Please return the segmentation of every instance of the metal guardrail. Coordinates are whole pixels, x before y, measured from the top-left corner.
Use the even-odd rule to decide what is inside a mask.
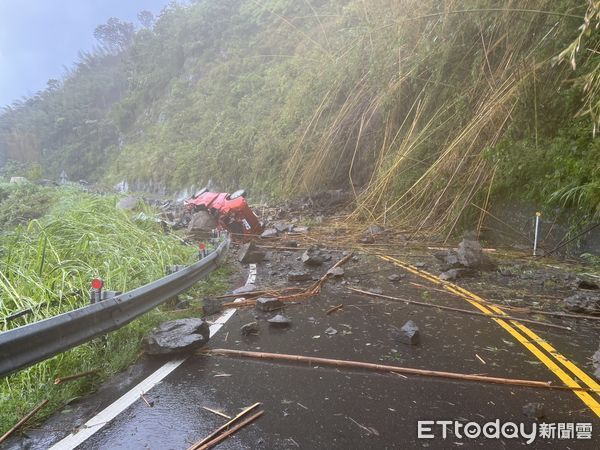
[[[204,278],[220,265],[227,251],[230,242],[227,237],[216,249],[201,260],[181,270],[141,287],[106,300],[24,326],[0,333],[0,376],[6,375],[44,360],[121,327],[154,308],[188,289],[198,281]]]

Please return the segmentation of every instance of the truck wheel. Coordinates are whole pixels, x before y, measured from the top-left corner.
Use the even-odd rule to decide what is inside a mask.
[[[209,191],[208,190],[206,187],[205,187],[194,194],[192,198],[197,198],[203,194]]]
[[[245,190],[241,189],[237,191],[236,191],[228,196],[227,199],[229,200],[233,200],[239,197],[245,197],[246,195],[246,194]]]

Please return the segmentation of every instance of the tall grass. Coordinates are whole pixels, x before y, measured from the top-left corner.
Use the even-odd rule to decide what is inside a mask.
[[[30,307],[34,313],[9,322],[0,322],[2,331],[89,304],[88,291],[92,277],[101,277],[108,289],[126,291],[164,276],[164,265],[191,263],[196,249],[181,245],[180,241],[164,234],[154,222],[133,222],[129,213],[116,210],[116,197],[98,197],[73,189],[60,189],[56,195],[56,203],[45,217],[32,221],[0,236],[0,318]],[[21,416],[43,398],[50,398],[51,404],[40,417],[48,414],[79,395],[88,391],[108,376],[125,367],[135,359],[143,333],[164,316],[156,310],[102,340],[93,341],[0,380],[0,433],[7,430]],[[57,377],[86,371],[98,368],[98,374],[90,379],[54,386],[52,381]]]

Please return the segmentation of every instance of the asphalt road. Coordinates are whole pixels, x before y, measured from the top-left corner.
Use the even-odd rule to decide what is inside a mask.
[[[140,399],[78,448],[88,449],[182,449],[209,434],[227,420],[201,408],[218,409],[232,416],[255,402],[262,402],[263,416],[219,445],[219,449],[270,449],[455,448],[543,448],[597,449],[600,442],[600,419],[588,406],[571,391],[555,391],[325,367],[214,356],[194,355],[145,395],[155,406],[149,407]],[[462,299],[435,289],[425,290],[409,282],[426,283],[411,273],[397,283],[386,279],[390,273],[404,273],[390,264],[363,257],[347,265],[345,281],[329,281],[320,296],[287,306],[283,313],[293,321],[289,329],[275,329],[265,321],[274,314],[257,313],[253,308],[239,309],[211,341],[209,347],[293,354],[378,363],[416,368],[563,383],[536,357],[491,319],[376,299],[348,292],[348,282],[362,288],[379,288],[386,294],[466,309],[475,309]],[[450,431],[444,440],[441,427],[433,427],[434,439],[418,439],[418,420],[443,420],[484,424],[495,420],[524,424],[527,431],[540,424],[583,423],[592,424],[591,439],[546,439],[538,438],[528,446],[524,438],[487,438],[469,439]],[[528,326],[579,367],[587,370],[598,340],[597,327],[580,322],[573,333],[534,325]],[[78,411],[81,418],[108,403],[158,367],[159,362],[148,361],[135,369],[119,386],[82,401]],[[283,285],[286,273],[296,263],[296,254],[286,253],[258,267],[258,285]],[[44,448],[64,436],[69,415],[60,415],[28,439],[28,448]],[[421,341],[416,347],[397,342],[389,329],[402,326],[409,319],[420,327]],[[523,407],[529,403],[543,403],[544,417],[537,420],[524,416]],[[242,336],[240,326],[257,319],[261,332],[252,336]],[[343,302],[344,308],[328,316],[324,311]],[[330,327],[338,331],[330,336],[325,331]],[[313,269],[316,277],[325,267]]]

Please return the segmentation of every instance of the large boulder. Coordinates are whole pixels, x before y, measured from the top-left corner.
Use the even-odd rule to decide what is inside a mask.
[[[188,226],[188,232],[196,234],[202,233],[204,234],[209,233],[216,227],[217,223],[216,219],[209,213],[206,211],[199,211],[193,215],[191,220]]]
[[[209,340],[210,336],[210,332],[208,324],[201,319],[197,318],[187,318],[169,321],[161,324],[144,337],[143,342],[143,346],[146,353],[150,355],[162,355],[186,352],[191,351],[206,344]]]
[[[569,311],[577,313],[592,314],[600,314],[600,294],[590,291],[586,292],[579,292],[565,299],[564,304],[564,308]]]
[[[489,258],[484,252],[474,233],[467,232],[457,248],[452,250],[435,253],[435,257],[443,263],[444,270],[463,268],[485,271],[495,270],[497,264]]]
[[[459,263],[464,267],[473,269],[484,270],[493,270],[496,268],[496,264],[484,253],[480,244],[473,233],[466,233],[462,241],[459,245],[456,251]]]

